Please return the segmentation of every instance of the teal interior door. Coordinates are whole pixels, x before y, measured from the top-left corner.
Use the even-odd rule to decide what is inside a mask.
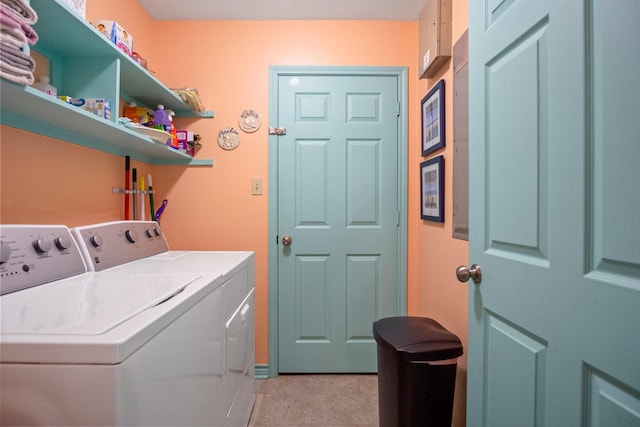
[[[639,64],[640,2],[633,0],[494,0],[469,2],[470,102],[470,261],[482,267],[481,284],[470,284],[469,305],[468,425],[493,427],[560,426],[640,426],[640,176]]]
[[[278,328],[279,372],[376,372],[376,344],[372,336],[372,323],[382,317],[397,315],[400,309],[400,289],[406,285],[399,282],[400,201],[399,184],[399,129],[400,83],[397,75],[371,75],[346,72],[340,74],[306,73],[283,75],[278,80],[278,126],[286,128],[286,134],[278,137]]]

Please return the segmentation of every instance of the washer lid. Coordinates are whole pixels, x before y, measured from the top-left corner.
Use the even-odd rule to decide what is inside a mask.
[[[98,273],[88,273],[5,295],[0,298],[1,320],[0,329],[3,335],[10,334],[31,335],[99,335],[105,333],[149,308],[158,305],[184,290],[186,286],[199,278],[197,274],[118,274],[102,275]]]

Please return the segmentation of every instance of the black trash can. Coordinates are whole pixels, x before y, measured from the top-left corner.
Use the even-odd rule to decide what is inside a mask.
[[[377,344],[379,417],[379,424],[383,427],[451,427],[457,362],[457,358],[463,354],[461,340],[433,319],[420,317],[392,317],[378,320],[373,325],[373,334]]]

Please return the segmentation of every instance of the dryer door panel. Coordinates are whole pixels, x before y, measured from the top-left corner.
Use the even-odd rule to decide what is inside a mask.
[[[236,309],[225,325],[225,345],[226,349],[224,381],[225,387],[224,397],[228,411],[227,415],[228,425],[237,425],[243,421],[248,422],[255,395],[254,362],[255,357],[254,348],[254,288],[252,288],[247,296]]]

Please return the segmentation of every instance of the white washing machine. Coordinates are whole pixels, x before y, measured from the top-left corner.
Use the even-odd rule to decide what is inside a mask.
[[[223,293],[224,275],[212,272],[88,272],[79,249],[66,226],[1,226],[0,337],[0,425],[224,425],[228,420],[223,369],[225,309]],[[145,247],[131,243],[135,250],[119,262],[146,256]],[[110,258],[105,248],[99,256]],[[131,236],[122,232],[121,237],[130,240]]]
[[[105,275],[138,274],[184,274],[221,275],[222,318],[218,326],[222,337],[220,370],[221,382],[220,414],[215,425],[226,426],[247,426],[255,400],[256,388],[255,375],[254,292],[255,268],[254,253],[250,251],[170,251],[159,225],[151,221],[117,221],[79,227],[71,230],[81,248],[89,270]],[[136,261],[126,262],[132,258]]]

